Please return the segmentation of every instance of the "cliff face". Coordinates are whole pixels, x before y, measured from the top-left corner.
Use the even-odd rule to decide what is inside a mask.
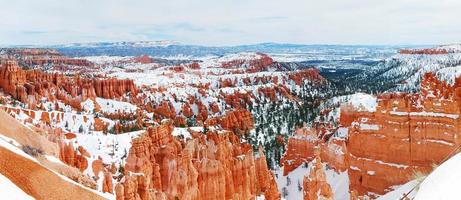
[[[283,167],[283,175],[286,176],[287,174],[295,169],[305,162],[311,161],[315,158],[314,151],[318,145],[320,140],[318,138],[316,133],[314,129],[298,129],[293,137],[290,137],[288,140],[287,150],[285,154],[282,158],[280,162]]]
[[[97,72],[100,68],[91,62],[85,59],[73,58],[68,57],[63,55],[59,52],[53,49],[22,48],[8,48],[6,49],[0,49],[0,58],[14,59],[18,61],[20,65],[28,69],[53,70],[61,71],[65,71],[68,73],[82,73]]]
[[[170,122],[161,126],[150,128],[145,135],[134,140],[125,165],[126,175],[124,180],[116,188],[117,199],[152,199],[161,198],[173,199],[177,197],[181,199],[249,199],[262,194],[268,199],[278,199],[279,195],[273,175],[268,169],[264,155],[261,150],[255,157],[249,145],[240,143],[239,138],[231,132],[200,134],[194,134],[194,139],[182,143],[170,135],[173,128]]]
[[[432,169],[432,164],[437,164],[450,154],[461,142],[460,138],[460,121],[459,117],[461,104],[460,97],[461,92],[459,77],[453,86],[436,79],[434,75],[429,73],[425,75],[421,85],[421,94],[384,94],[378,97],[378,104],[376,112],[367,113],[354,111],[346,107],[341,108],[341,124],[349,129],[349,143],[348,141],[350,190],[356,190],[360,196],[369,192],[382,194],[389,190],[391,186],[405,183],[412,179],[414,171],[427,172]]]
[[[428,172],[433,169],[433,165],[438,164],[450,154],[461,143],[460,134],[461,122],[459,117],[461,110],[461,78],[457,78],[452,85],[437,79],[434,74],[430,73],[424,75],[421,85],[421,94],[391,93],[382,94],[377,97],[375,110],[362,107],[358,108],[351,103],[341,106],[340,127],[335,133],[344,132],[349,136],[344,140],[336,136],[329,138],[322,137],[320,129],[300,129],[288,141],[288,150],[280,162],[284,167],[284,174],[287,174],[306,161],[311,161],[315,159],[315,149],[320,149],[320,159],[336,171],[343,172],[347,169],[350,183],[349,188],[351,196],[360,196],[367,195],[373,197],[383,194],[391,190],[392,186],[404,184],[413,179],[415,171]],[[312,196],[309,191],[304,191],[306,196]]]
[[[316,157],[315,153],[318,151],[319,157],[324,162],[328,163],[331,168],[338,172],[342,172],[348,169],[348,160],[346,142],[344,139],[336,138],[332,138],[326,142],[319,138],[318,130],[313,128],[300,128],[302,129],[297,129],[294,136],[289,138],[286,152],[280,162],[283,167],[283,174],[285,176],[305,162],[313,161]]]
[[[424,54],[429,55],[444,54],[448,54],[449,52],[445,49],[415,49],[417,50],[409,49],[402,49],[398,51],[400,52],[398,53],[403,54]]]
[[[24,70],[19,67],[17,62],[9,60],[10,61],[5,61],[0,69],[0,87],[7,93],[18,99],[24,103],[29,104],[30,108],[34,108],[35,104],[38,103],[38,100],[44,97],[51,101],[58,99],[75,108],[80,109],[80,102],[90,98],[100,97],[107,98],[118,98],[128,92],[135,94],[138,92],[132,80],[103,79],[92,79],[82,78],[78,76],[70,77],[65,76],[62,74],[51,74],[36,70]]]

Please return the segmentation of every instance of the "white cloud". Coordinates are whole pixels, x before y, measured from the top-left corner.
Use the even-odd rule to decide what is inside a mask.
[[[332,0],[218,0],[170,0],[166,1],[140,0],[42,0],[38,1],[24,0],[0,0],[0,44],[48,44],[103,41],[157,40],[170,39],[186,43],[212,45],[226,45],[265,42],[280,42],[314,44],[431,44],[460,42],[461,34],[461,1],[455,0]]]

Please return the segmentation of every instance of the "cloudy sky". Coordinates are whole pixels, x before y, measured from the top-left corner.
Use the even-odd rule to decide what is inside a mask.
[[[216,45],[217,46],[269,42],[311,44],[441,44],[461,42],[461,0],[455,0],[39,0],[0,0],[0,45],[45,44],[58,44],[80,42],[160,40],[173,40],[188,44]]]

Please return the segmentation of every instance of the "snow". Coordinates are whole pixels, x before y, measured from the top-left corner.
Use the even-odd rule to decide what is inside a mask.
[[[21,146],[16,140],[10,138],[0,134],[0,139],[6,141],[11,144],[18,147]]]
[[[173,45],[179,45],[180,43],[176,41],[172,40],[160,40],[158,41],[146,41],[120,42],[105,42],[101,43],[97,42],[83,43],[74,43],[70,44],[58,45],[56,47],[66,48],[79,47],[91,48],[100,47],[108,48],[121,47],[167,47]]]
[[[346,138],[348,137],[348,133],[349,131],[347,127],[339,127],[336,132],[335,135],[337,137],[342,138]]]
[[[375,96],[363,93],[358,93],[351,95],[349,103],[355,108],[359,111],[366,112],[374,112],[376,111],[377,103],[377,99]]]
[[[452,52],[459,53],[461,50],[461,44],[449,44],[447,45],[442,45],[435,48],[436,49],[443,49],[449,51],[447,52]]]
[[[29,195],[17,186],[10,180],[6,177],[4,175],[0,174],[0,197],[9,199],[10,200],[26,200],[33,199],[31,200],[35,199]]]
[[[377,199],[378,200],[400,200],[403,196],[411,191],[411,193],[407,195],[408,198],[413,199],[417,191],[415,190],[417,189],[412,190],[418,183],[420,181],[416,180],[412,180],[405,184],[399,186],[395,186],[392,188],[396,188],[396,189],[392,191],[385,194]]]
[[[454,156],[443,163],[439,166],[430,174],[429,174],[421,184],[415,198],[417,200],[424,200],[445,199],[443,200],[459,199],[461,195],[459,187],[460,186],[461,174],[460,165],[461,167],[461,153],[459,153]]]
[[[237,60],[247,61],[259,59],[261,58],[261,55],[253,52],[241,52],[239,53],[227,54],[223,56],[217,58],[213,58],[205,60],[201,63],[200,64],[201,66],[208,67],[216,67],[224,63]]]
[[[350,184],[349,180],[348,171],[337,173],[334,170],[328,169],[326,170],[325,170],[327,178],[327,181],[330,185],[333,191],[334,199],[339,200],[348,200],[350,199],[349,188],[349,184]]]
[[[369,130],[376,131],[380,129],[379,125],[374,124],[370,124],[360,123],[359,128],[360,126],[360,130]]]
[[[61,164],[65,165],[62,161],[55,157],[56,156],[45,155],[45,158],[49,161],[59,164]]]
[[[399,168],[401,168],[405,169],[409,167],[408,165],[399,164],[393,163],[389,163],[379,160],[375,160],[367,158],[359,157],[355,156],[352,154],[350,154],[350,156],[356,158],[358,160],[366,160],[372,162],[374,162],[380,164],[389,166]],[[349,167],[352,169],[354,168],[351,168],[355,166],[353,166]],[[357,170],[360,170],[358,167]]]
[[[425,112],[427,111],[421,112],[408,112],[394,111],[390,111],[390,114],[395,115],[403,116],[406,115],[412,116],[427,117],[443,117],[447,118],[458,119],[460,115],[456,114],[438,113],[434,112]]]
[[[303,200],[303,190],[299,191],[298,188],[298,180],[302,188],[304,176],[308,176],[313,163],[309,163],[307,169],[303,164],[291,172],[287,176],[283,176],[283,167],[276,170],[275,172],[276,176],[276,181],[280,192],[282,195],[282,188],[285,187],[288,189],[288,196],[284,198],[291,200]],[[336,173],[333,169],[329,169],[327,165],[323,164],[324,169],[326,176],[327,181],[330,185],[334,195],[334,199],[339,200],[348,200],[350,196],[349,191],[349,177],[347,171]],[[289,177],[291,184],[287,186],[287,177]]]
[[[263,195],[258,195],[260,196],[256,196],[255,200],[265,200],[265,196]]]
[[[20,144],[13,139],[12,139],[1,134],[0,135],[0,146],[1,146],[19,155],[27,158],[33,161],[38,163],[37,159],[29,155],[20,149],[21,148]]]
[[[27,154],[13,144],[18,143],[11,139],[7,138],[9,137],[3,136],[0,139],[0,146],[2,146],[15,153],[32,161],[37,163],[43,167],[46,168],[46,167],[42,165],[33,157]],[[107,193],[102,193],[91,189],[84,186],[73,181],[67,177],[60,174],[50,169],[48,169],[66,181],[93,192],[99,195],[103,196],[108,199],[115,199],[115,196],[111,194]],[[7,183],[2,180],[0,180],[1,185],[0,190],[0,197],[10,196],[10,190],[6,190],[6,193],[3,193],[4,186],[3,182],[5,185],[9,185]],[[18,198],[21,199],[31,199],[24,196],[23,198]],[[60,162],[55,160],[56,158],[55,159],[51,158],[51,161]],[[50,160],[50,156],[46,156],[46,158]],[[15,196],[10,197],[14,198]]]
[[[137,108],[138,107],[130,103],[126,102],[119,101],[110,99],[96,98],[96,102],[97,102],[101,109],[101,112],[111,114],[119,112],[126,113],[132,113],[136,112]]]
[[[65,181],[69,182],[70,183],[78,186],[82,188],[90,191],[105,198],[109,200],[115,200],[115,195],[113,194],[107,193],[103,193],[96,190],[94,190],[76,182],[65,176],[54,171],[50,170],[51,171],[61,178]]]
[[[459,72],[451,70],[453,66],[457,66],[461,60],[461,54],[459,51],[456,53],[447,54],[431,55],[412,55],[404,54],[406,55],[399,54],[387,59],[383,67],[391,69],[379,75],[378,79],[383,79],[398,80],[405,83],[404,84],[400,84],[395,88],[393,90],[406,92],[411,91],[418,91],[420,87],[420,83],[424,74],[430,72],[437,74],[439,70],[442,74],[438,76],[441,77],[445,80],[443,74],[450,75],[445,77],[449,79],[452,75],[449,73],[455,74]],[[451,68],[451,69],[443,70],[446,68]]]
[[[454,85],[455,81],[455,79],[461,76],[461,64],[460,66],[450,67],[444,68],[437,71],[436,75],[438,79],[443,80],[450,84],[450,85]]]
[[[175,127],[172,133],[171,134],[176,137],[181,136],[183,136],[181,137],[185,139],[183,140],[191,139],[192,137],[190,133],[187,129],[188,128],[181,128]]]
[[[87,100],[81,103],[82,109],[88,113],[89,113],[93,112],[95,107],[94,103],[91,99],[87,99]]]
[[[78,58],[85,59],[96,64],[114,63],[120,61],[128,60],[134,57],[128,57],[130,56],[125,57],[117,56],[88,56],[86,57],[75,57]]]
[[[440,144],[444,145],[453,146],[456,144],[453,143],[441,140],[430,139],[426,139],[427,142],[431,142]]]
[[[310,167],[305,168],[303,163],[302,165],[297,168],[291,172],[286,176],[283,176],[283,168],[281,168],[275,171],[276,176],[276,180],[278,187],[279,191],[282,195],[282,191],[284,187],[286,187],[288,191],[288,196],[284,197],[287,199],[292,200],[302,200],[303,198],[303,190],[299,191],[298,188],[298,181],[302,187],[303,183],[303,178],[308,175],[310,171]],[[291,184],[287,186],[287,177],[289,177]]]
[[[88,151],[91,156],[92,157],[88,159],[90,163],[99,157],[103,158],[102,159],[103,163],[110,164],[115,163],[116,167],[124,164],[126,157],[127,157],[132,144],[132,140],[142,135],[146,131],[142,130],[140,131],[130,132],[116,135],[112,134],[104,134],[101,132],[94,132],[91,134],[84,134],[76,133],[76,138],[69,141],[76,143],[73,147],[81,146]],[[88,169],[84,172],[90,176],[94,176],[91,165],[89,165]]]
[[[297,135],[293,135],[292,138],[294,138],[298,140],[304,140],[313,142],[318,140],[318,137],[317,136],[312,134],[306,135],[295,134]]]

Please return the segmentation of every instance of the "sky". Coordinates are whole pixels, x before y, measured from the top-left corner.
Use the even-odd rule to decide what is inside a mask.
[[[0,45],[39,45],[87,42],[138,41],[172,40],[185,44],[193,44],[213,46],[224,46],[268,42],[306,44],[360,44],[364,45],[439,44],[461,43],[461,0],[455,0],[0,0]]]

